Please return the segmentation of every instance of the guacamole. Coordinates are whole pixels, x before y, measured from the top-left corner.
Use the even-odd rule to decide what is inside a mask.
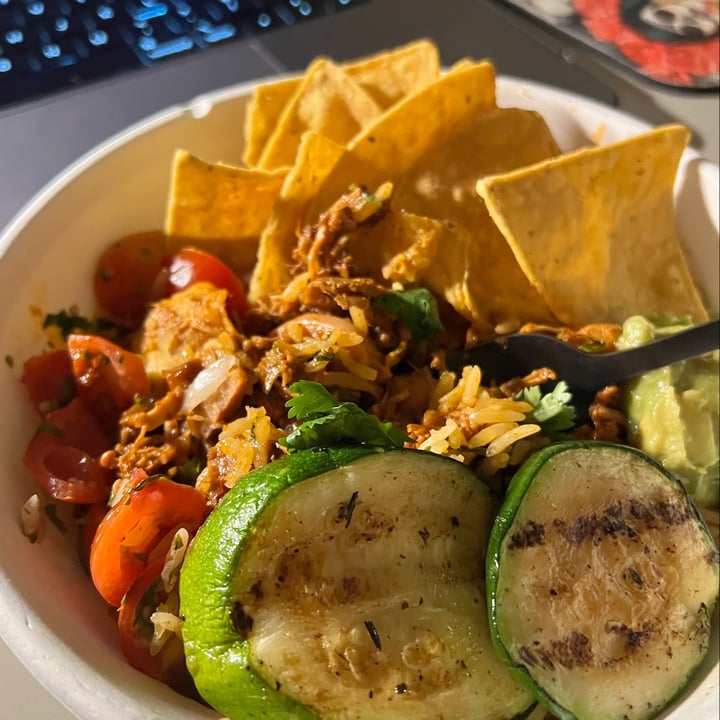
[[[625,384],[626,407],[629,423],[629,442],[655,457],[670,471],[679,477],[698,504],[704,506],[717,506],[720,496],[718,437],[720,352],[715,352],[655,370]],[[623,325],[623,330],[618,342],[619,349],[634,347],[650,341],[657,337],[684,329],[688,325],[679,323],[670,325],[655,324],[642,316],[632,316]]]

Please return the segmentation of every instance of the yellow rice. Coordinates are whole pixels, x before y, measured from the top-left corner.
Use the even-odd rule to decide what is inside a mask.
[[[443,373],[438,381],[430,409],[425,413],[422,424],[409,428],[411,436],[417,441],[420,449],[459,458],[467,462],[479,461],[478,471],[481,476],[488,477],[508,466],[520,464],[530,452],[545,442],[540,434],[541,428],[538,424],[526,422],[527,415],[533,409],[529,403],[501,396],[498,390],[483,386],[481,369],[476,366],[467,366],[458,381],[453,373]]]

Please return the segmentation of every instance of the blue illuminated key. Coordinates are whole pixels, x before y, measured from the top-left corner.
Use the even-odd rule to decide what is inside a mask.
[[[97,16],[102,20],[110,20],[115,16],[115,12],[113,8],[109,5],[100,5],[96,10]]]
[[[185,52],[193,48],[194,44],[193,40],[187,36],[183,36],[157,45],[154,49],[148,52],[148,58],[151,60],[156,60]]]
[[[45,58],[49,59],[53,59],[57,58],[61,55],[61,51],[59,45],[52,43],[48,43],[42,47],[42,53]]]
[[[22,43],[24,39],[23,31],[17,29],[13,29],[9,30],[5,33],[5,40],[9,45],[13,45]]]
[[[103,30],[94,30],[88,34],[88,40],[90,44],[96,47],[99,47],[107,44],[109,40],[108,34]]]
[[[29,14],[34,16],[38,16],[43,14],[45,10],[44,3],[42,2],[37,1],[29,3],[26,7],[26,9]]]
[[[212,31],[205,35],[205,40],[209,43],[219,42],[231,38],[237,34],[237,28],[229,24],[216,26]]]
[[[130,15],[134,21],[139,23],[146,22],[153,19],[165,16],[169,10],[166,5],[159,4],[148,7],[137,7],[129,10]]]

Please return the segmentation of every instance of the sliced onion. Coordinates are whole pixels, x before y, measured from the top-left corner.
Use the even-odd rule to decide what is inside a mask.
[[[150,641],[148,648],[151,656],[156,656],[162,649],[173,634],[181,638],[182,624],[181,619],[176,615],[172,613],[163,611],[155,611],[150,616],[150,620],[153,625],[153,636]]]
[[[25,503],[21,510],[22,533],[33,543],[37,542],[41,528],[43,519],[41,503],[38,494],[33,494]]]
[[[180,527],[175,534],[165,559],[165,563],[160,574],[165,591],[169,593],[174,589],[178,579],[180,569],[189,543],[190,537],[188,530],[184,527]]]
[[[363,339],[355,326],[350,320],[325,313],[305,313],[289,320],[278,326],[275,332],[279,338],[288,342],[297,342],[304,336],[309,336],[318,339],[326,339],[331,336],[334,331],[342,336],[338,344],[342,346],[353,346],[361,343]],[[298,328],[302,329],[300,333],[297,332]]]
[[[199,372],[185,391],[184,399],[181,411],[186,414],[197,408],[200,404],[212,396],[222,385],[231,369],[238,365],[238,359],[233,355],[223,355],[223,356]]]

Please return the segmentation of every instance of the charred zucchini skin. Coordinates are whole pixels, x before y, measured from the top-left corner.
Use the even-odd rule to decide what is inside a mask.
[[[487,594],[491,637],[497,653],[506,664],[518,683],[529,689],[541,704],[561,720],[613,720],[601,715],[584,714],[578,715],[563,705],[550,693],[538,684],[525,663],[509,651],[501,635],[498,620],[501,600],[498,591],[499,576],[501,571],[503,543],[515,520],[524,498],[543,467],[547,462],[563,453],[570,453],[580,450],[610,449],[617,452],[628,453],[661,473],[670,485],[677,490],[686,503],[692,519],[702,531],[710,548],[711,562],[717,568],[720,558],[711,533],[704,519],[680,481],[652,458],[640,450],[632,447],[599,441],[567,441],[555,443],[532,455],[512,479],[491,531],[486,560]],[[685,680],[657,711],[645,715],[644,720],[655,718],[682,695],[690,683],[695,672],[704,659],[702,654],[693,666],[687,668]],[[706,615],[705,619],[709,628],[718,596],[716,591],[713,604],[705,606]]]

